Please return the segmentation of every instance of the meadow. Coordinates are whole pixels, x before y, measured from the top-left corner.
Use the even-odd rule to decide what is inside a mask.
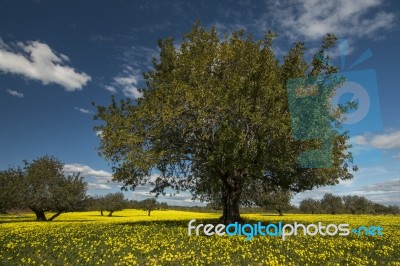
[[[125,210],[115,213],[113,217],[101,216],[99,212],[64,213],[52,222],[36,222],[34,215],[26,214],[0,215],[0,265],[400,265],[400,216],[346,215],[318,215],[288,214],[280,217],[272,214],[243,214],[245,218],[253,222],[274,223],[280,221],[287,223],[301,222],[307,224],[319,222],[327,223],[348,223],[354,227],[364,225],[374,225],[383,227],[383,236],[360,236],[353,234],[346,236],[290,236],[284,241],[279,237],[257,236],[248,242],[244,236],[188,236],[187,223],[192,219],[196,219],[196,223],[217,223],[218,213],[200,213],[168,210],[152,212],[151,216],[140,210]]]

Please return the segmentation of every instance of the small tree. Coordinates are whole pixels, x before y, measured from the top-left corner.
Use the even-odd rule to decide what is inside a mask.
[[[114,212],[119,211],[123,209],[127,206],[127,202],[122,192],[118,192],[116,193],[110,193],[104,196],[98,198],[98,209],[99,209],[102,216],[104,211],[108,211],[109,212],[108,216],[111,217]]]
[[[321,201],[321,206],[324,211],[331,214],[337,214],[341,212],[344,208],[344,206],[342,200],[340,196],[336,196],[330,193],[326,193],[328,194],[325,194]]]
[[[276,210],[281,217],[283,215],[283,211],[287,210],[291,208],[290,203],[290,201],[292,197],[290,191],[286,190],[278,189],[277,190],[273,190],[269,192],[260,192],[254,193],[254,195],[253,200],[256,205],[263,208]]]
[[[368,212],[368,209],[372,207],[372,202],[365,198],[365,197],[354,195],[350,195],[346,196],[342,197],[344,203],[344,207],[348,210],[353,214],[360,213],[364,213]]]
[[[44,156],[31,162],[25,161],[23,169],[16,170],[11,168],[1,173],[2,179],[6,180],[7,187],[11,189],[8,193],[15,193],[11,196],[14,197],[13,204],[24,208],[28,208],[34,212],[38,221],[50,221],[54,219],[64,212],[79,210],[83,209],[85,201],[87,187],[83,179],[79,174],[65,176],[63,172],[63,164],[56,158],[49,156]],[[45,212],[57,212],[47,220]]]
[[[321,210],[320,202],[321,201],[310,198],[306,198],[301,201],[300,204],[299,208],[302,213],[309,213],[314,214],[319,211]]]
[[[146,199],[142,201],[141,202],[141,207],[143,210],[148,212],[148,216],[150,216],[151,212],[152,211],[158,209],[158,205],[156,199],[154,198],[148,198],[150,199]]]

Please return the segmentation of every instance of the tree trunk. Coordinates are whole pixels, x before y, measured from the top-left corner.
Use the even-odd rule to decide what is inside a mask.
[[[107,215],[110,217],[111,217],[114,211],[109,211],[111,212]]]
[[[101,216],[103,216],[103,210],[100,210]]]
[[[48,221],[52,221],[62,213],[64,211],[60,211],[58,212],[48,219]]]
[[[34,208],[29,207],[29,209],[30,209],[34,212],[36,216],[36,220],[39,221],[47,221],[46,216],[45,218],[45,214],[43,210],[39,210]]]
[[[279,216],[283,216],[282,209],[278,209]]]
[[[148,210],[148,216],[150,216],[151,210]]]
[[[240,179],[241,177],[236,178],[233,177],[230,183],[227,177],[223,175],[222,180],[224,185],[223,190],[222,196],[223,210],[223,214],[220,218],[220,222],[227,225],[228,224],[237,222],[242,223],[243,219],[241,218],[239,209],[240,203],[240,198],[242,190],[242,183]]]

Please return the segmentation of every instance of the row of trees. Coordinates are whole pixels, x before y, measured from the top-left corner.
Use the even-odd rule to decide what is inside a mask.
[[[105,211],[108,212],[108,216],[112,216],[113,213],[124,209],[139,209],[147,211],[149,217],[152,211],[159,209],[165,209],[168,207],[166,203],[158,203],[155,198],[151,198],[145,199],[141,201],[131,200],[128,201],[120,191],[116,193],[112,193],[101,196],[91,197],[87,198],[87,210],[96,210],[101,212],[99,213],[103,216]]]
[[[243,205],[243,209],[249,210],[251,208],[256,206],[265,211],[276,211],[279,215],[283,215],[284,212],[289,213],[301,213],[320,214],[324,213],[331,214],[342,214],[346,213],[357,214],[400,214],[400,207],[396,205],[391,205],[387,206],[373,202],[362,196],[355,195],[337,196],[330,193],[325,194],[321,200],[310,198],[303,199],[297,207],[290,203],[292,196],[289,191],[278,190],[263,194],[256,194],[248,200],[247,205]],[[222,210],[222,205],[212,202],[206,205],[206,209]]]
[[[313,198],[307,198],[301,201],[299,207],[300,212],[305,213],[309,213],[313,214],[320,213],[338,214],[342,213],[361,214],[400,214],[400,209],[398,205],[393,205],[385,206],[381,204],[373,202],[362,196],[352,195],[347,195],[341,197],[328,193],[323,196],[322,200],[311,199]]]

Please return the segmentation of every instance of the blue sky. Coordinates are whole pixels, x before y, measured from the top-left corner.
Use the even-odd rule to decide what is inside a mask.
[[[104,194],[119,190],[118,184],[110,182],[111,174],[110,166],[97,153],[98,137],[93,128],[97,123],[92,119],[94,109],[90,103],[108,104],[112,93],[118,98],[127,97],[136,98],[141,96],[137,89],[144,84],[140,73],[151,69],[151,57],[157,57],[158,52],[156,43],[158,39],[173,36],[179,46],[182,34],[189,31],[196,19],[200,19],[204,27],[216,26],[222,35],[243,27],[260,39],[269,30],[276,31],[279,36],[274,45],[280,58],[295,40],[305,42],[310,55],[319,45],[322,37],[328,32],[336,34],[338,38],[347,40],[348,47],[341,52],[345,57],[342,71],[349,74],[369,95],[369,111],[360,122],[348,126],[354,128],[351,141],[354,145],[355,162],[360,168],[353,179],[332,187],[324,187],[296,195],[293,203],[309,196],[321,198],[324,193],[364,195],[370,199],[385,204],[400,204],[400,92],[400,35],[399,24],[400,2],[376,0],[341,1],[279,1],[204,1],[200,3],[191,1],[0,1],[0,169],[20,165],[24,159],[30,160],[46,154],[54,155],[66,164],[65,172],[81,172],[89,184],[89,194]],[[191,205],[190,195],[181,194],[176,197],[159,198],[171,204]],[[134,192],[126,192],[127,197],[141,200],[148,196],[148,187],[143,187]],[[331,52],[335,63],[342,65],[340,48]],[[360,105],[366,100],[359,94]]]

